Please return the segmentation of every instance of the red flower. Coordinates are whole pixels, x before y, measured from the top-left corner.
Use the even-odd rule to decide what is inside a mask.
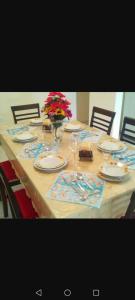
[[[56,96],[63,97],[65,98],[64,94],[63,94],[60,92],[50,92],[49,94],[49,98],[50,97]]]
[[[62,113],[59,113],[60,116],[58,117],[63,117],[63,118],[67,117],[68,119],[73,116],[72,115],[70,108],[69,110],[69,105],[72,103],[68,100],[67,100],[65,96],[60,92],[50,92],[47,98],[44,102],[45,102],[45,106],[44,106],[49,117],[54,116],[54,115],[58,116],[58,110],[59,111]]]

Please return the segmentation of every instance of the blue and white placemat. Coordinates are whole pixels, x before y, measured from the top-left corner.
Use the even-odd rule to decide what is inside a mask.
[[[127,150],[123,153],[124,152],[115,154],[112,155],[113,159],[116,159],[123,163],[127,164],[128,168],[134,170],[135,170],[135,150]]]
[[[73,174],[73,172],[68,171],[64,171],[60,173],[50,189],[49,190],[46,195],[50,200],[56,200],[62,202],[67,202],[75,204],[79,204],[87,206],[96,208],[100,208],[103,198],[105,186],[105,182],[92,173],[83,173],[84,179],[84,181],[80,180],[79,179],[79,183],[89,194],[88,198],[84,201],[80,200],[79,194],[73,188],[71,183],[71,179]],[[91,190],[85,182],[86,179],[88,182],[92,187],[92,189]],[[63,176],[66,180],[66,183],[63,178]],[[77,187],[76,183],[73,184],[75,185],[77,189]]]
[[[23,146],[21,150],[18,154],[17,157],[23,159],[28,159],[35,158],[35,160],[38,156],[38,155],[47,150],[47,149],[44,143],[34,142],[36,143],[28,143]]]
[[[29,127],[27,126],[22,125],[18,126],[15,126],[6,130],[7,134],[11,135],[12,136],[16,135],[17,134],[22,133],[29,130]]]
[[[84,130],[80,132],[79,135],[80,141],[89,141],[93,143],[97,143],[100,139],[101,137],[104,133],[100,131],[99,132],[97,131]]]

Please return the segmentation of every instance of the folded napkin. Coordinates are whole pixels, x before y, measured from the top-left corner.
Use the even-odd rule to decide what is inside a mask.
[[[105,183],[103,180],[99,178],[95,175],[91,173],[83,173],[84,181],[79,179],[79,183],[85,190],[88,194],[88,198],[84,201],[81,200],[78,192],[78,186],[76,182],[72,182],[71,179],[72,181],[73,172],[68,171],[64,171],[59,174],[57,178],[49,190],[46,195],[50,200],[56,200],[62,202],[68,202],[74,204],[80,204],[86,206],[97,208],[100,208],[103,198]],[[88,186],[86,182],[88,182],[90,186],[91,187]]]

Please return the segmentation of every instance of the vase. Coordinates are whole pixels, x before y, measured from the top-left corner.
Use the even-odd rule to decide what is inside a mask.
[[[53,134],[54,140],[56,143],[60,143],[62,141],[63,133],[63,123],[60,119],[60,121],[58,120],[54,122],[52,122],[53,130]]]

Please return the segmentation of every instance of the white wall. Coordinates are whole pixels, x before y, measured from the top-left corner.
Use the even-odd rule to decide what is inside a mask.
[[[115,103],[114,111],[116,111],[115,120],[114,118],[114,123],[112,131],[112,136],[115,138],[119,138],[120,127],[121,123],[121,117],[122,111],[123,99],[124,93],[122,92],[116,92]]]
[[[13,122],[13,119],[11,110],[11,106],[13,105],[17,105],[34,103],[38,102],[40,105],[40,107],[42,107],[44,103],[44,100],[47,96],[49,92],[0,92],[0,123],[9,123]],[[76,93],[74,92],[63,92],[69,99],[71,102],[71,108],[73,116],[73,119],[76,119]]]
[[[124,99],[124,103],[123,116],[127,116],[133,118],[135,118],[135,92],[125,92]]]
[[[95,106],[110,110],[115,111],[116,113],[114,120],[112,129],[112,133],[111,135],[116,138],[120,137],[119,136],[119,129],[120,125],[121,113],[123,97],[123,93],[115,92],[91,92],[90,94],[89,117],[90,117],[89,122],[90,122],[93,106]]]
[[[76,100],[77,108],[77,119],[82,122],[88,124],[89,124],[89,92],[77,92],[77,102]]]
[[[0,122],[5,123],[9,123],[13,122],[13,119],[11,110],[11,106],[14,105],[28,104],[33,102],[32,99],[32,94],[27,92],[28,93],[22,92],[24,93],[18,92],[0,92]]]

